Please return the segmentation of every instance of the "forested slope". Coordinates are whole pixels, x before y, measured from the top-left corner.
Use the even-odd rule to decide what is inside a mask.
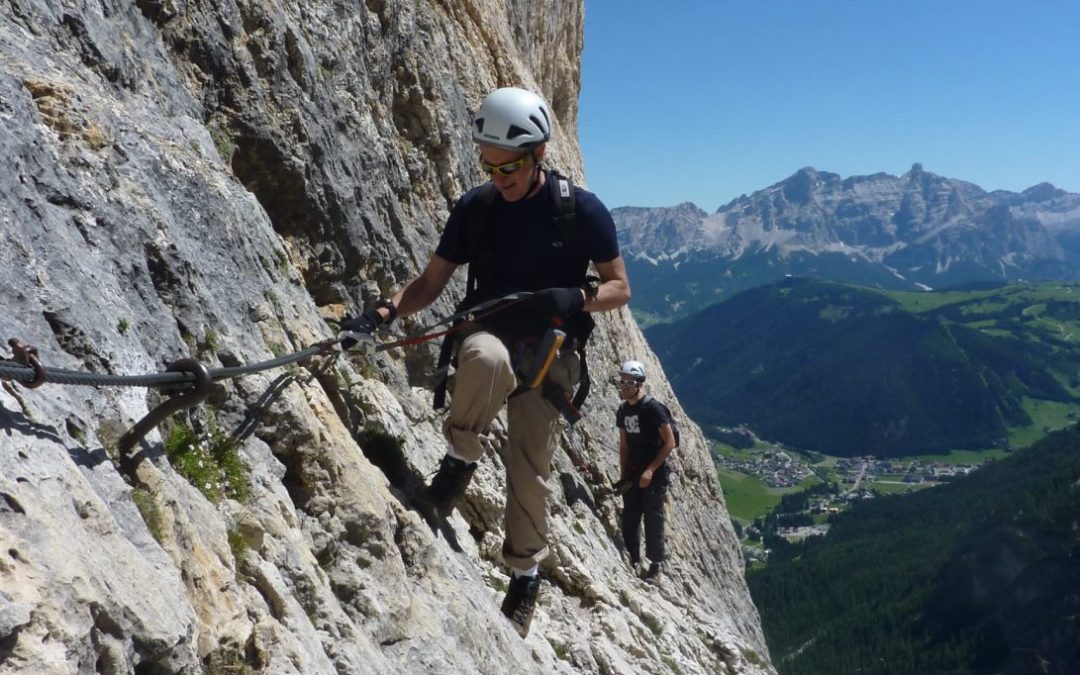
[[[868,501],[835,518],[828,535],[774,550],[766,568],[749,573],[750,590],[761,612],[768,643],[780,673],[787,675],[836,675],[846,673],[890,675],[1025,673],[1070,674],[1080,672],[1080,431],[1075,426],[951,484],[936,489]]]

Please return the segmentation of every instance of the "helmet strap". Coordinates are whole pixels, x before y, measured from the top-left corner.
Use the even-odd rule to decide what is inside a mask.
[[[538,189],[540,185],[542,168],[539,161],[536,157],[534,152],[530,150],[530,155],[532,156],[535,166],[533,176],[529,188],[526,192],[526,196],[533,196]]]

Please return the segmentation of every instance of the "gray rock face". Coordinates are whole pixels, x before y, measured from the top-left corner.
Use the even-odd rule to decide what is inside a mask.
[[[659,209],[619,208],[612,211],[633,273],[650,289],[638,307],[665,316],[673,299],[683,300],[683,310],[696,309],[743,289],[780,279],[785,274],[806,275],[901,289],[935,288],[977,281],[1002,281],[1080,278],[1080,197],[1043,184],[1018,193],[999,191],[988,193],[971,183],[937,176],[917,165],[900,177],[883,173],[845,178],[806,167],[780,183],[734,200],[708,216],[691,204]]]
[[[626,310],[603,316],[589,355],[595,382],[586,421],[563,434],[552,487],[555,543],[533,632],[522,641],[497,610],[507,580],[499,556],[504,475],[498,434],[450,528],[434,534],[408,506],[408,493],[434,469],[444,447],[430,391],[434,346],[384,352],[375,357],[327,357],[216,383],[204,405],[174,416],[143,440],[132,462],[116,455],[120,434],[165,398],[158,388],[2,385],[0,401],[0,666],[3,673],[179,673],[598,672],[773,673],[706,442],[673,401],[684,428],[669,512],[670,573],[657,588],[634,579],[618,551],[618,504],[604,485],[616,477],[615,391],[605,383],[618,361],[633,355],[662,372]],[[34,344],[46,366],[105,374],[152,373],[189,354],[214,369],[261,362],[334,335],[327,321],[400,286],[426,264],[449,208],[460,192],[482,180],[468,134],[469,116],[489,89],[512,83],[540,89],[558,116],[550,163],[582,180],[575,130],[583,8],[580,2],[266,2],[222,0],[11,0],[0,7],[0,233],[0,335]],[[442,301],[398,329],[412,331],[449,312],[461,289],[461,277]],[[672,397],[663,376],[654,378],[657,395]]]

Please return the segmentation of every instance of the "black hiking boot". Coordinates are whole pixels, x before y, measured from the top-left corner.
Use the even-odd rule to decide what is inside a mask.
[[[663,562],[651,562],[648,568],[645,572],[642,578],[647,582],[656,583],[663,574]]]
[[[476,468],[476,463],[470,464],[447,455],[443,457],[438,470],[430,485],[419,492],[414,501],[418,510],[428,523],[433,527],[446,520],[449,516],[458,500],[464,493]]]
[[[512,576],[508,590],[501,606],[501,611],[511,622],[521,637],[526,637],[529,631],[540,589],[541,581],[540,574],[529,576]]]

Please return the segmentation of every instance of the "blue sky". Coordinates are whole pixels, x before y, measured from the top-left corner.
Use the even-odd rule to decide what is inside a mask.
[[[903,2],[876,0],[585,0],[585,41],[578,129],[589,187],[609,206],[671,206],[690,200],[710,213],[734,198],[778,182],[806,165],[845,176],[883,171],[900,176],[918,161],[930,172],[975,183],[986,189],[1022,190],[1043,181],[1080,193],[1080,0],[907,0]]]

